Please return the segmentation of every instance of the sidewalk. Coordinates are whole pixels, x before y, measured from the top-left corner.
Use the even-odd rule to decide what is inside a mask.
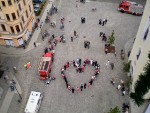
[[[4,46],[0,46],[0,54],[16,55],[20,55],[25,53],[35,48],[33,43],[37,41],[38,37],[41,32],[42,29],[39,28],[35,30],[32,36],[28,45],[26,49],[20,48],[8,47]],[[39,25],[43,22],[43,23],[42,28],[43,27],[43,25],[46,23],[44,23],[47,13],[47,9],[48,11],[51,7],[54,0],[51,0],[51,2],[47,4],[47,5],[44,12],[43,13],[43,14],[40,20]],[[42,44],[40,43],[35,44],[38,46]]]
[[[13,97],[15,93],[19,96],[16,90],[15,91],[11,91],[10,88],[9,88],[7,92],[7,94],[6,94],[1,107],[0,109],[0,113],[7,113],[8,110],[11,103]],[[22,93],[21,89],[15,77],[12,79],[15,80],[16,84],[16,87],[19,93],[19,94],[23,94]],[[16,99],[16,101],[17,101],[17,100]]]

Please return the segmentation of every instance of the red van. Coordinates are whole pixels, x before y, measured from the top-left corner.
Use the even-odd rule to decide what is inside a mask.
[[[118,10],[123,13],[125,12],[130,14],[137,15],[142,15],[143,13],[143,6],[134,2],[128,1],[123,0],[119,5]]]

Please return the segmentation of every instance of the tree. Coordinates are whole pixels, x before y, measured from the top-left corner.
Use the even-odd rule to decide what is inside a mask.
[[[114,34],[114,29],[111,35],[111,37],[110,35],[107,41],[107,43],[111,44],[110,45],[114,44],[115,39]]]
[[[108,113],[120,113],[120,111],[117,105],[116,107],[112,109],[112,107]]]
[[[130,93],[130,97],[133,99],[134,103],[138,105],[139,106],[141,106],[144,102],[144,98],[143,98],[146,93],[150,90],[150,54],[149,52],[148,57],[149,59],[143,70],[145,71],[139,75],[139,78],[136,82],[134,88],[135,92]]]

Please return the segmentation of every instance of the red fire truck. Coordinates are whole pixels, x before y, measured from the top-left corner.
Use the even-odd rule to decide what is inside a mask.
[[[118,10],[122,12],[123,14],[124,12],[129,13],[135,15],[142,15],[143,13],[143,6],[134,2],[128,1],[123,0],[119,5]]]
[[[39,69],[40,78],[41,80],[45,80],[48,75],[49,77],[49,74],[51,70],[52,60],[53,56],[51,52],[46,52],[48,53],[44,54],[40,62]]]

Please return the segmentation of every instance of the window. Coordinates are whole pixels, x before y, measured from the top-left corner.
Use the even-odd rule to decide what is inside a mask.
[[[26,5],[25,0],[23,0],[24,6]]]
[[[16,27],[16,30],[18,34],[20,31],[19,25],[14,26]]]
[[[29,10],[31,13],[31,8],[29,4]]]
[[[144,30],[142,34],[142,39],[145,41],[148,37],[150,26],[150,16],[149,16],[144,28]]]
[[[141,48],[139,48],[138,52],[136,56],[137,56],[137,61],[139,59],[141,52]]]
[[[9,22],[10,20],[9,14],[6,14],[6,17]]]
[[[10,28],[12,33],[14,33],[14,30],[12,26]]]
[[[20,12],[22,9],[20,3],[18,5]]]
[[[20,23],[22,29],[23,31],[23,26],[21,22]]]
[[[26,16],[28,19],[28,13],[26,9]]]
[[[17,14],[19,18],[19,11],[17,9]]]
[[[2,2],[2,6],[5,7],[6,6],[4,1],[0,1]]]
[[[12,17],[14,21],[16,18],[16,17],[15,13],[12,13]]]
[[[3,24],[1,24],[1,27],[3,31],[6,31],[5,25]]]
[[[24,17],[22,15],[22,20],[24,24],[25,22]]]
[[[11,0],[8,0],[8,4],[9,6],[13,4],[12,3]]]

